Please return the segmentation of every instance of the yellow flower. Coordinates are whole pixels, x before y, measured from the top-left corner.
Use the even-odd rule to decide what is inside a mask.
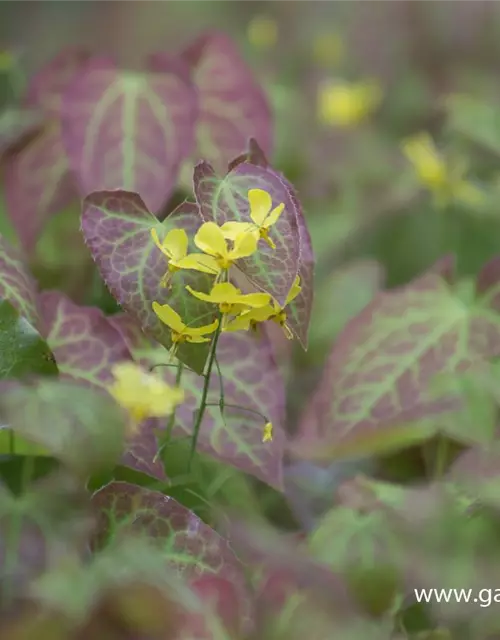
[[[272,205],[272,199],[269,193],[264,190],[258,189],[250,189],[248,192],[248,198],[252,223],[234,221],[224,223],[221,228],[225,238],[230,239],[234,241],[238,234],[246,232],[251,233],[258,239],[262,237],[273,250],[276,246],[268,234],[270,227],[276,223],[284,209],[284,203],[280,203],[273,210]]]
[[[194,241],[196,245],[206,255],[200,254],[192,254],[183,260],[183,266],[190,257],[192,261],[190,268],[213,274],[218,276],[221,272],[226,271],[233,265],[235,261],[241,258],[251,256],[257,249],[257,239],[252,233],[244,232],[238,234],[231,243],[231,249],[221,229],[215,222],[207,222],[202,224],[195,236]]]
[[[482,199],[481,191],[464,178],[468,167],[463,163],[456,163],[453,168],[440,153],[429,134],[422,132],[402,142],[402,148],[404,153],[413,166],[420,181],[433,193],[438,206],[444,206],[454,199],[472,205],[481,203]]]
[[[144,370],[133,362],[123,362],[115,365],[111,370],[115,381],[108,386],[108,391],[118,404],[127,410],[133,422],[137,424],[149,417],[163,417],[172,414],[176,406],[184,401],[184,392],[181,388],[172,387],[155,375]]]
[[[276,44],[278,36],[278,28],[276,20],[268,16],[262,15],[258,15],[253,18],[248,25],[247,36],[250,43],[253,46],[257,49],[263,50],[272,48]]]
[[[219,283],[214,285],[209,295],[205,293],[193,290],[189,285],[185,287],[190,293],[199,299],[219,305],[219,310],[224,314],[237,314],[250,308],[265,307],[271,300],[271,296],[266,293],[260,293],[242,294],[240,290],[230,283]]]
[[[211,339],[205,336],[214,332],[218,326],[218,319],[211,324],[198,327],[190,327],[184,323],[178,313],[167,304],[161,305],[155,300],[152,305],[153,310],[160,320],[171,329],[171,337],[174,345],[184,342],[197,343],[207,342]]]
[[[331,66],[339,63],[343,54],[343,44],[340,35],[336,32],[328,32],[321,33],[314,38],[313,43],[313,57],[316,63],[325,67]]]
[[[263,443],[272,441],[273,439],[273,427],[272,422],[267,422],[264,427],[262,441]]]
[[[380,87],[374,82],[366,82],[350,83],[342,81],[327,81],[319,86],[317,99],[318,119],[322,124],[344,127],[354,126],[365,120],[375,109],[380,103],[382,96]]]
[[[286,307],[289,304],[297,297],[301,290],[300,279],[298,275],[287,297],[284,307],[280,307],[276,300],[272,299],[270,303],[263,307],[251,309],[243,313],[229,323],[223,330],[230,331],[246,330],[256,327],[257,323],[269,320],[271,320],[280,325],[283,329],[286,337],[289,339],[293,339],[293,334],[286,322],[287,318]]]

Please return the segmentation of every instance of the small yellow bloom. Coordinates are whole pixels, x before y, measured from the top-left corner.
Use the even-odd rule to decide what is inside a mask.
[[[216,283],[209,294],[193,290],[189,285],[185,287],[190,293],[201,300],[219,305],[219,310],[224,314],[237,314],[250,308],[263,307],[270,303],[271,299],[270,295],[266,293],[260,293],[242,294],[240,290],[230,283]]]
[[[276,44],[278,37],[278,26],[276,20],[268,16],[262,15],[258,15],[253,18],[248,25],[247,36],[251,45],[257,49],[265,50],[272,48]]]
[[[182,389],[170,386],[157,376],[144,370],[133,362],[123,362],[115,365],[111,370],[115,381],[108,386],[108,391],[120,406],[127,410],[134,424],[138,424],[148,417],[163,417],[172,414],[176,406],[184,401],[184,393]]]
[[[402,147],[404,153],[413,166],[420,181],[433,193],[438,206],[444,206],[454,199],[472,205],[481,203],[482,199],[481,191],[464,178],[467,168],[465,164],[461,163],[452,167],[440,153],[429,134],[422,132],[404,141]]]
[[[362,122],[374,111],[381,101],[382,93],[379,85],[374,82],[368,82],[350,83],[342,81],[334,81],[330,80],[320,85],[317,98],[318,119],[322,124],[344,127],[354,126]]]
[[[244,232],[238,234],[231,243],[232,247],[228,246],[228,240],[225,238],[221,228],[215,222],[207,222],[202,224],[195,236],[194,241],[196,245],[205,255],[201,254],[192,254],[183,260],[183,266],[190,257],[194,262],[189,268],[195,269],[216,275],[217,276],[222,272],[228,270],[238,259],[250,256],[257,250],[257,240],[252,233]]]
[[[256,237],[257,241],[261,238],[273,249],[277,247],[269,235],[269,230],[272,225],[276,224],[284,209],[284,203],[280,203],[273,209],[272,197],[267,191],[260,189],[250,189],[248,192],[248,198],[252,223],[234,221],[224,223],[221,228],[225,238],[234,240],[238,234],[246,232],[251,233]]]
[[[167,304],[161,305],[155,300],[152,305],[153,310],[160,320],[170,328],[172,341],[174,345],[184,342],[196,343],[209,342],[211,338],[205,337],[209,334],[213,333],[218,327],[218,319],[211,324],[198,327],[190,327],[184,323],[178,313]]]
[[[287,319],[286,308],[299,294],[301,290],[300,279],[298,275],[287,297],[284,307],[280,307],[276,300],[272,299],[270,304],[244,312],[225,326],[224,331],[229,331],[248,330],[256,327],[257,323],[271,320],[280,325],[283,329],[286,337],[289,339],[293,339],[293,334],[290,328],[286,322]]]
[[[267,422],[264,427],[263,432],[262,442],[264,443],[267,442],[271,442],[273,439],[273,426],[271,422]]]
[[[330,31],[318,34],[313,41],[313,58],[316,63],[324,67],[332,66],[338,64],[342,58],[343,54],[343,44],[339,33]]]

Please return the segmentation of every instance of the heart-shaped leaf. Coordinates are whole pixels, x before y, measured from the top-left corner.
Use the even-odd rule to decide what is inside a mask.
[[[197,123],[197,158],[202,158],[212,163],[220,173],[225,172],[228,164],[233,158],[245,150],[249,138],[257,137],[266,154],[271,154],[273,141],[271,111],[264,93],[228,35],[218,32],[210,32],[202,35],[183,52],[182,57],[191,67],[194,81],[198,90],[200,105],[200,113]]]
[[[217,575],[225,578],[240,587],[240,593],[245,591],[243,580],[242,566],[234,554],[227,540],[223,538],[191,511],[172,498],[162,493],[124,482],[112,482],[95,493],[92,498],[92,502],[99,516],[98,532],[95,544],[100,547],[115,536],[126,533],[145,535],[153,541],[157,542],[165,562],[175,569],[187,582],[205,575]]]
[[[120,333],[113,327],[100,309],[80,306],[74,303],[63,294],[56,291],[48,291],[40,294],[39,299],[40,313],[44,326],[47,342],[53,351],[62,377],[66,379],[103,388],[113,379],[111,368],[115,364],[131,357],[127,346]]]
[[[207,399],[209,403],[199,433],[198,446],[201,451],[256,477],[279,490],[283,488],[283,455],[285,443],[285,434],[282,427],[285,410],[285,392],[283,380],[274,360],[272,347],[264,334],[260,338],[248,332],[222,333],[218,342],[217,359],[221,370],[225,404],[224,416],[221,415],[219,404],[221,396],[220,381],[214,367]],[[203,379],[184,369],[180,383],[186,394],[185,402],[177,408],[174,435],[193,435],[194,413],[200,404],[203,384]],[[135,358],[145,366],[160,364],[162,360],[153,344],[147,349],[140,337],[132,351]],[[262,443],[265,419],[254,411],[260,412],[273,423],[273,442]],[[157,368],[171,385],[175,380],[175,368]]]
[[[263,241],[259,242],[258,251],[253,255],[238,261],[238,266],[255,286],[271,294],[281,306],[285,305],[286,298],[298,273],[300,252],[300,239],[298,227],[298,204],[294,194],[278,175],[261,167],[247,163],[240,163],[222,179],[217,177],[212,166],[205,162],[201,162],[196,166],[194,174],[194,186],[196,198],[203,218],[207,221],[213,221],[220,225],[229,221],[240,221],[252,223],[247,192],[251,189],[260,189],[266,191],[272,198],[273,208],[284,203],[284,209],[276,224],[272,226],[269,235],[277,247],[273,249]]]
[[[0,379],[10,379],[36,375],[57,375],[58,369],[51,351],[47,344],[36,330],[25,318],[20,316],[17,310],[6,300],[1,300],[0,305]]]
[[[46,222],[53,216],[70,204],[77,196],[73,178],[70,173],[68,161],[62,140],[60,119],[62,96],[68,85],[90,57],[86,51],[75,48],[69,48],[64,50],[40,70],[31,80],[26,97],[26,106],[33,109],[38,109],[45,115],[45,123],[38,135],[17,153],[8,158],[5,173],[5,195],[8,212],[16,229],[23,247],[29,251],[33,249]]]
[[[23,256],[18,250],[13,248],[4,238],[0,236],[0,299],[7,300],[16,308],[20,315],[33,325],[37,327],[38,319],[35,282],[26,267]]]
[[[447,394],[437,397],[431,393],[430,383],[437,374],[452,374],[497,357],[500,352],[500,261],[496,258],[484,267],[476,283],[465,281],[452,286],[433,271],[401,288],[379,293],[361,313],[349,322],[340,335],[331,353],[320,385],[303,420],[293,448],[299,456],[306,455],[309,446],[314,450],[313,457],[333,458],[337,455],[361,455],[395,445],[402,446],[416,437],[427,438],[432,430],[439,428],[439,414],[457,410],[457,399]]]
[[[60,459],[80,476],[111,469],[115,466],[122,452],[126,421],[126,417],[123,411],[109,395],[103,393],[98,389],[60,380],[52,380],[48,378],[31,385],[10,384],[0,396],[0,415],[3,421],[8,424],[14,433],[44,447],[53,455]]]
[[[209,323],[213,317],[213,305],[200,301],[186,292],[185,286],[189,284],[196,290],[209,291],[213,279],[205,274],[193,271],[179,271],[173,276],[171,289],[161,286],[160,282],[167,269],[165,257],[154,244],[151,235],[151,229],[156,227],[161,238],[173,227],[185,229],[189,237],[193,235],[201,221],[195,205],[183,203],[161,224],[150,212],[137,194],[118,190],[93,193],[84,200],[82,218],[82,228],[86,242],[108,288],[123,308],[133,316],[145,331],[166,347],[171,347],[171,333],[167,326],[160,322],[152,309],[152,302],[157,301],[161,304],[168,303],[179,313],[186,324],[190,323],[195,326]],[[179,358],[198,373],[202,373],[208,352],[208,344],[181,344],[177,352]]]
[[[75,79],[64,96],[62,114],[63,136],[70,163],[83,195],[98,190],[119,188],[143,194],[150,209],[157,213],[171,194],[175,185],[180,164],[191,152],[194,141],[194,128],[197,111],[196,94],[182,65],[176,65],[173,61],[156,64],[154,72],[142,73],[120,70],[109,58],[94,58]]]

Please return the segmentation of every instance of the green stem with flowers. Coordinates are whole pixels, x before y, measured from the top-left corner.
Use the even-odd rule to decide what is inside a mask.
[[[222,331],[222,313],[219,313],[218,319],[219,323],[215,332],[212,342],[208,359],[207,370],[204,376],[204,382],[200,404],[196,414],[196,419],[194,424],[190,455],[188,466],[188,472],[190,472],[192,462],[196,448],[200,429],[207,405],[207,401],[209,388],[213,366],[216,358],[216,351],[219,338]]]

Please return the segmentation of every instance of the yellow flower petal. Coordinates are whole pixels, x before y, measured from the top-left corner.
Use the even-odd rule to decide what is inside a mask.
[[[245,314],[242,314],[229,322],[224,326],[223,331],[231,332],[238,331],[245,331],[249,330],[252,318]]]
[[[271,422],[267,422],[264,427],[262,441],[263,443],[272,441],[273,439],[273,426]]]
[[[155,300],[152,304],[153,310],[160,320],[174,331],[179,334],[183,333],[185,326],[181,318],[178,313],[167,304],[161,305],[157,302]]]
[[[202,224],[194,238],[194,242],[199,249],[205,253],[215,257],[221,256],[222,257],[227,258],[228,254],[227,244],[221,229],[215,222],[207,222]]]
[[[285,207],[284,203],[281,203],[271,211],[265,220],[262,226],[268,228],[276,223],[283,211]]]
[[[263,293],[255,293],[253,294],[247,294],[239,297],[237,303],[243,304],[255,308],[264,307],[270,304],[271,297],[269,294]]]
[[[287,296],[286,300],[286,304],[285,306],[291,303],[299,294],[301,290],[300,280],[300,276],[297,276]]]
[[[250,216],[257,226],[261,227],[266,217],[269,213],[272,207],[272,199],[269,193],[260,189],[250,189],[248,192],[248,198],[250,209]]]
[[[160,242],[158,234],[156,228],[152,228],[151,231],[151,235],[154,242],[158,249],[165,255],[170,259],[172,255],[166,247]]]
[[[208,302],[216,302],[212,299],[211,294],[206,293],[194,290],[191,286],[187,285],[185,288],[189,291],[190,294],[199,299]]]
[[[188,237],[184,229],[171,229],[167,234],[163,242],[163,245],[170,254],[173,259],[177,261],[183,258],[187,255],[188,243]]]
[[[187,341],[191,343],[199,343],[210,342],[211,338],[206,337],[202,335],[195,335],[189,334],[187,337]]]
[[[404,153],[408,159],[413,165],[421,181],[431,188],[439,188],[446,184],[448,177],[448,170],[445,162],[439,153],[430,135],[426,133],[420,133],[402,142],[402,148]]]
[[[181,259],[175,262],[175,266],[181,269],[195,270],[213,275],[217,275],[221,270],[219,265],[215,258],[211,256],[203,254],[192,253]]]
[[[190,337],[203,336],[201,335],[213,333],[218,327],[219,321],[216,319],[213,323],[197,327],[185,326],[185,327],[182,333]]]
[[[234,241],[237,236],[241,233],[246,232],[259,232],[255,228],[253,224],[245,222],[234,221],[230,221],[223,224],[221,229],[225,238]]]
[[[253,233],[242,233],[235,238],[234,243],[233,249],[230,253],[230,259],[235,260],[239,258],[247,257],[253,254],[257,250],[257,246],[258,240]]]

